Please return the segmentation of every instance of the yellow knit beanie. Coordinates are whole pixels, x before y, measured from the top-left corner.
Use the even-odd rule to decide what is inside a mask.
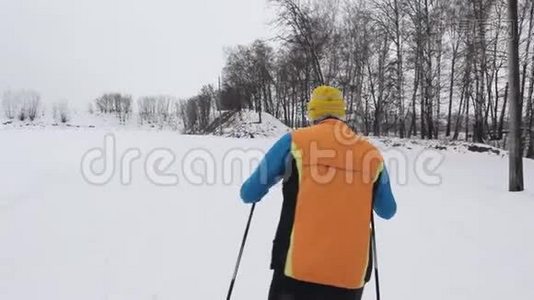
[[[331,116],[341,118],[345,117],[346,112],[345,109],[345,104],[342,93],[339,89],[329,86],[318,86],[313,92],[310,100],[308,103],[308,117],[310,121],[314,121],[327,116]]]

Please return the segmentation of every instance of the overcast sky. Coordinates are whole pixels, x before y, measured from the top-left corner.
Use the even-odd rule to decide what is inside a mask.
[[[181,97],[193,96],[203,84],[216,82],[224,61],[224,47],[251,43],[255,38],[269,38],[269,23],[272,14],[265,0],[0,0],[0,93],[8,89],[28,88],[37,90],[47,102],[67,99],[78,107],[104,92],[115,91],[130,93],[135,97],[153,94],[169,94]]]

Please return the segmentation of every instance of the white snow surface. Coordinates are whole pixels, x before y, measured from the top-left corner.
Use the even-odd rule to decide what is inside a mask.
[[[232,272],[250,207],[239,200],[239,186],[245,174],[229,171],[230,177],[222,178],[224,154],[241,149],[268,149],[274,138],[237,139],[209,136],[182,136],[170,131],[161,131],[47,128],[42,130],[28,129],[0,129],[0,299],[18,300],[35,299],[65,300],[124,299],[224,299]],[[441,177],[440,185],[426,185],[416,178],[413,166],[424,147],[398,146],[408,161],[406,184],[393,179],[393,187],[398,203],[398,213],[391,221],[377,220],[377,232],[382,298],[393,300],[503,300],[534,300],[534,161],[525,160],[526,192],[507,193],[507,157],[495,155],[441,151],[445,159],[436,171]],[[282,201],[280,185],[276,185],[257,207],[232,299],[266,299],[272,272],[268,269],[272,243]],[[118,168],[111,181],[99,187],[85,181],[80,170],[82,156],[89,150],[103,145],[105,134],[115,135],[117,156],[121,157],[127,149],[136,148],[142,152],[141,159],[133,163],[131,185],[121,184]],[[177,157],[167,172],[178,174],[179,184],[172,186],[157,186],[147,178],[143,166],[151,151],[162,148],[172,150]],[[199,185],[188,181],[183,173],[183,158],[189,156],[192,150],[212,153],[217,173],[215,183]],[[374,299],[374,285],[371,281],[367,286],[363,299]],[[392,154],[390,147],[375,140],[387,158]],[[400,173],[392,164],[390,170],[394,179]]]

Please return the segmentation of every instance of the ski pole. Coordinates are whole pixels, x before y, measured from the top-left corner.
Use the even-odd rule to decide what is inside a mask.
[[[242,241],[237,260],[232,279],[229,288],[226,300],[230,300],[237,275],[241,261],[242,256],[246,242],[254,211],[256,203],[254,203],[251,208],[247,223]]]
[[[376,241],[375,228],[374,215],[372,212],[371,216],[372,234],[372,242],[373,256],[373,260],[375,276],[376,297],[377,300],[380,300],[380,293],[379,280],[378,263],[377,252]]]

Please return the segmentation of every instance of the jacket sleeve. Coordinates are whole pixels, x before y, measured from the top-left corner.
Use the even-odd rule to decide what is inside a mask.
[[[243,184],[240,191],[240,195],[244,203],[254,203],[260,201],[268,192],[270,188],[282,179],[285,172],[286,160],[289,154],[291,146],[291,134],[288,133],[276,142],[266,154],[254,172]]]
[[[374,205],[373,206],[374,210],[381,218],[386,219],[391,219],[396,213],[397,207],[391,188],[389,175],[385,166],[383,166],[374,185],[373,201]]]

